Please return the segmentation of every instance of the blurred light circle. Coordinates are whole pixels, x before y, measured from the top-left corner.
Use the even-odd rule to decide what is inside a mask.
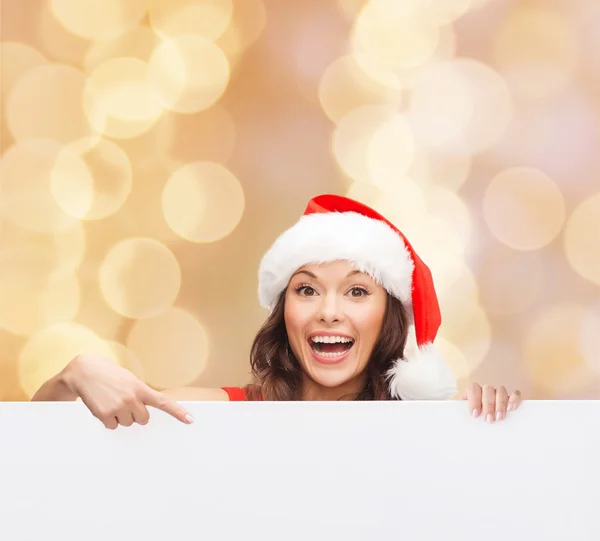
[[[394,185],[384,189],[380,187],[378,193],[371,201],[370,206],[372,206],[401,230],[403,231],[422,218],[427,212],[427,206],[425,195],[419,186],[415,182],[408,178],[400,178]]]
[[[0,43],[0,53],[2,61],[2,77],[0,77],[0,87],[1,91],[0,96],[4,105],[8,95],[15,83],[21,79],[21,77],[33,69],[48,63],[46,59],[39,51],[24,43],[13,41],[5,41]]]
[[[429,212],[433,215],[438,217],[446,223],[447,227],[456,233],[457,237],[462,242],[462,246],[466,249],[470,242],[472,231],[472,220],[469,208],[463,199],[462,199],[453,191],[443,186],[433,186],[427,193],[427,207]]]
[[[507,17],[493,37],[495,65],[506,80],[513,93],[525,98],[540,99],[557,94],[562,91],[570,84],[577,66],[580,53],[577,35],[564,16],[547,8],[522,7],[515,10]]]
[[[237,136],[236,126],[234,120],[229,112],[218,104],[198,113],[182,115],[174,112],[167,112],[161,119],[156,127],[156,145],[162,159],[167,167],[172,170],[189,163],[201,161],[209,161],[223,163],[228,161],[233,154]]]
[[[403,115],[398,114],[385,121],[374,133],[367,147],[367,168],[370,180],[381,188],[395,185],[405,176],[415,157],[415,142],[410,124]]]
[[[535,384],[551,391],[558,391],[585,364],[582,358],[580,346],[580,340],[582,325],[588,315],[584,307],[573,304],[555,306],[549,309],[545,309],[532,323],[526,334],[523,347],[523,355],[526,368]]]
[[[21,351],[18,362],[20,383],[28,397],[32,397],[43,383],[61,371],[76,356],[82,354],[98,355],[109,358],[111,357],[111,351],[109,346],[91,330],[81,325],[71,322],[60,322],[43,329],[31,336]]]
[[[133,373],[136,377],[142,381],[145,381],[145,369],[143,365],[136,355],[127,347],[119,342],[113,341],[108,341],[107,343],[110,348],[112,354],[112,358],[122,367]]]
[[[471,171],[472,165],[472,156],[466,151],[445,152],[429,147],[417,146],[414,160],[407,174],[422,186],[428,185],[431,186],[436,185],[456,192],[465,184]]]
[[[139,136],[152,127],[163,111],[163,107],[157,99],[148,81],[148,65],[142,60],[135,58],[114,58],[106,61],[95,67],[86,81],[83,104],[86,114],[90,121],[98,131],[115,138],[131,138]]]
[[[80,300],[80,286],[77,277],[73,274],[55,274],[45,277],[36,276],[31,271],[19,272],[9,267],[1,273],[0,288],[0,327],[20,336],[28,336],[51,324],[62,321],[68,321],[74,318],[78,311]]]
[[[440,63],[423,69],[414,78],[408,114],[418,142],[446,151],[465,150],[471,153],[482,152],[497,143],[504,134],[512,116],[512,104],[506,84],[498,74],[486,65],[471,59],[459,59]]]
[[[193,242],[214,242],[230,234],[238,224],[243,214],[245,203],[243,188],[235,176],[222,165],[210,162],[197,162],[182,167],[175,172],[168,181],[162,194],[162,207],[165,218],[170,227],[180,236]]]
[[[358,181],[354,181],[346,191],[345,196],[360,202],[368,206],[373,207],[377,204],[381,196],[382,192],[378,187],[371,183],[367,183]]]
[[[71,226],[51,234],[38,233],[17,226],[11,222],[6,222],[2,232],[2,241],[0,245],[0,268],[12,272],[34,275],[36,277],[47,278],[52,275],[65,275],[76,271],[83,260],[86,247],[85,231],[80,221],[75,221]]]
[[[96,220],[105,218],[119,210],[129,195],[132,187],[132,168],[128,155],[114,143],[106,139],[93,140],[88,138],[71,143],[60,152],[51,173],[51,182],[52,192],[58,204],[66,213],[79,219]]]
[[[437,337],[435,344],[441,355],[448,365],[457,380],[464,380],[469,378],[471,371],[467,360],[464,353],[454,344],[442,337]]]
[[[492,180],[486,190],[483,203],[485,220],[493,235],[501,242],[514,249],[521,250],[538,250],[553,241],[561,231],[565,220],[565,202],[558,186],[542,172],[532,168],[516,167],[504,170]]]
[[[146,13],[147,0],[50,0],[51,10],[60,23],[71,32],[86,39],[103,40],[114,38],[121,35],[138,24]]]
[[[114,39],[97,41],[92,43],[86,53],[83,65],[86,72],[91,72],[99,65],[109,60],[120,58],[133,58],[138,59],[144,62],[148,61],[152,53],[161,39],[148,26],[139,26],[129,31],[125,34]]]
[[[600,305],[596,305],[594,309],[590,309],[584,318],[582,324],[580,339],[580,348],[584,360],[591,369],[600,374],[600,332],[598,332],[600,328]]]
[[[368,2],[358,15],[351,36],[351,49],[358,58],[365,59],[382,68],[389,69],[397,69],[414,67],[423,64],[432,56],[437,46],[439,38],[439,28],[434,24],[429,24],[425,19],[405,8],[404,3],[393,0],[378,0]]]
[[[42,139],[52,139],[57,141],[66,142],[95,134],[94,128],[100,132],[103,128],[102,118],[92,127],[83,112],[81,106],[85,82],[83,74],[75,68],[59,64],[45,64],[30,69],[14,84],[5,103],[5,111],[7,126],[15,140]]]
[[[318,92],[321,105],[324,111],[331,120],[336,123],[353,110],[366,105],[377,104],[400,104],[402,94],[398,93],[368,77],[358,64],[354,56],[341,56],[328,65],[320,80]]]
[[[0,161],[0,177],[2,181],[2,196],[0,200],[0,208],[2,217],[25,229],[39,233],[50,233],[63,230],[72,227],[76,220],[65,213],[57,204],[51,192],[50,178],[52,169],[62,148],[61,144],[55,141],[34,139],[16,143],[5,152]]]
[[[359,14],[368,0],[336,0],[337,5],[339,9],[342,13],[350,22],[354,22],[356,18]]]
[[[350,178],[364,182],[370,182],[371,180],[368,169],[368,152],[369,146],[376,131],[397,114],[394,107],[382,105],[368,105],[351,111],[341,119],[335,129],[332,142],[334,155],[341,168]]]
[[[77,35],[70,31],[58,20],[53,12],[51,0],[44,0],[37,2],[35,10],[29,20],[30,25],[28,31],[23,28],[24,32],[31,33],[30,41],[39,44],[40,49],[54,62],[76,66],[81,66],[83,59],[90,44],[90,40]]]
[[[106,300],[113,309],[124,316],[132,318],[148,318],[157,316],[172,306],[179,292],[181,282],[180,267],[173,253],[163,244],[155,240],[147,238],[130,238],[121,241],[110,248],[99,269],[99,275],[101,290]]]
[[[543,281],[542,266],[538,252],[516,252],[501,245],[497,245],[489,248],[480,258],[478,262],[478,271],[482,302],[490,314],[505,316],[514,315],[523,311],[528,308],[534,303],[541,293]]]
[[[229,82],[230,71],[227,57],[217,45],[203,37],[192,35],[183,35],[165,41],[157,47],[150,59],[148,76],[156,96],[166,108],[182,113],[192,113],[201,111],[213,105],[223,94]]]
[[[233,0],[149,0],[149,18],[151,26],[159,35],[170,38],[188,34],[201,36],[212,41],[216,40],[227,28],[231,21],[233,12]]]
[[[262,0],[245,0],[241,2],[239,0],[235,2],[231,22],[224,32],[215,42],[225,51],[231,62],[230,52],[231,46],[235,45],[235,50],[236,56],[255,42],[260,37],[266,26],[267,21],[266,8]],[[228,48],[227,44],[231,44]]]
[[[600,243],[600,193],[588,198],[578,205],[569,218],[566,225],[564,239],[564,248],[568,263],[579,275],[595,284],[600,286],[600,253],[599,249]]]
[[[140,361],[145,372],[145,379],[148,384],[162,388],[172,388],[189,385],[202,373],[206,366],[208,355],[208,339],[205,331],[201,324],[190,313],[178,308],[173,308],[154,318],[137,321],[132,328],[127,339],[127,346]]]
[[[444,324],[440,329],[440,336],[458,347],[466,359],[471,373],[483,362],[490,350],[492,335],[490,323],[487,315],[481,306],[467,302],[465,298],[457,297],[458,303],[453,306],[452,317],[447,316],[449,309],[444,310]]]

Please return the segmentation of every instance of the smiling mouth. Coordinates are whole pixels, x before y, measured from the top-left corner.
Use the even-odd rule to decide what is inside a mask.
[[[343,356],[351,349],[354,344],[354,339],[343,337],[311,337],[308,341],[312,350],[319,356],[334,359]]]

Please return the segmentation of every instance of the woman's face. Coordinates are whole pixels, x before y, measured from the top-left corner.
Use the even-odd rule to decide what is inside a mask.
[[[364,382],[362,377],[381,329],[385,313],[387,298],[385,290],[374,282],[368,275],[354,270],[349,262],[341,261],[302,267],[291,278],[286,292],[284,318],[291,349],[309,380],[318,387],[331,389],[343,387],[345,392],[360,391]]]

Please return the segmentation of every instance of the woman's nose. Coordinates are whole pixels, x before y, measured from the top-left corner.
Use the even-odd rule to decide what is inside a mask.
[[[318,313],[318,319],[325,323],[332,323],[340,321],[342,317],[339,300],[335,294],[322,295]]]

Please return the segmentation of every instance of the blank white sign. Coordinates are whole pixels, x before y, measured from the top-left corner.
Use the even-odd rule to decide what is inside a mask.
[[[527,402],[505,421],[491,425],[469,418],[465,402],[229,403],[185,403],[197,420],[192,426],[184,425],[153,409],[150,425],[108,431],[79,403],[0,403],[0,539],[10,541],[57,539],[64,541],[182,541],[186,540],[311,541],[321,540],[494,541],[523,540],[598,541],[600,537],[600,401]]]

